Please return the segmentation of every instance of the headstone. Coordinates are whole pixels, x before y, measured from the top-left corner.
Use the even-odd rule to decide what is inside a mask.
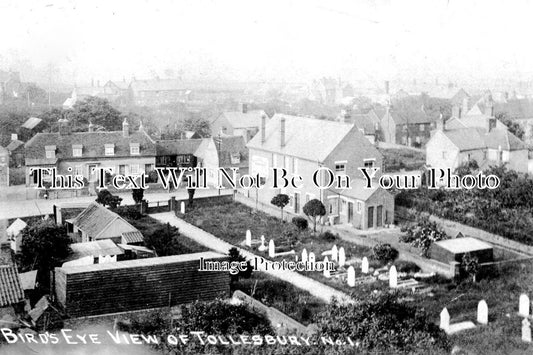
[[[329,260],[327,256],[326,256],[323,261],[324,267],[323,273],[325,277],[329,278],[331,276],[330,271],[328,267]]]
[[[530,312],[530,304],[529,297],[525,294],[521,294],[519,300],[519,315],[523,317],[528,317]]]
[[[336,245],[334,245],[331,250],[332,260],[332,261],[337,262],[338,260],[338,249]]]
[[[526,342],[530,342],[532,341],[531,332],[530,323],[527,318],[524,318],[522,322],[522,341]]]
[[[252,238],[250,230],[247,230],[246,233],[246,237],[245,242],[246,246],[251,247],[252,245]]]
[[[353,287],[355,286],[355,271],[352,265],[348,269],[347,274],[347,278],[348,286]]]
[[[269,243],[269,257],[275,257],[275,245],[274,240],[271,239]]]
[[[390,267],[389,273],[389,287],[394,288],[396,288],[398,284],[398,277],[396,268],[394,265]]]
[[[343,247],[342,246],[339,250],[338,257],[338,262],[340,267],[343,267],[345,265],[346,261],[345,251]]]
[[[182,201],[180,205],[180,210],[181,214],[185,214],[185,203]]]
[[[363,257],[362,261],[361,268],[362,273],[367,274],[369,271],[369,264],[368,259],[367,257]]]
[[[440,328],[446,331],[448,330],[450,323],[450,316],[446,307],[441,311],[440,316]]]
[[[265,238],[263,234],[261,237],[261,244],[258,249],[260,251],[265,251],[267,248],[265,244]]]
[[[302,262],[304,262],[304,263],[308,261],[308,254],[306,249],[304,248],[302,252]]]
[[[488,308],[487,304],[485,300],[481,300],[478,304],[477,313],[477,322],[481,324],[488,324]]]
[[[311,263],[315,263],[315,254],[312,252],[311,251],[308,255],[308,261]]]

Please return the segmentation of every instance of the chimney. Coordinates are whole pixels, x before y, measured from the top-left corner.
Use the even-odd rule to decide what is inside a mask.
[[[94,132],[94,126],[92,122],[89,122],[88,131],[89,132],[91,133]]]
[[[140,124],[138,130],[140,132],[144,132],[144,127],[141,119]]]
[[[248,105],[246,103],[242,103],[241,105],[241,109],[242,113],[246,114],[248,111]]]
[[[389,81],[385,81],[385,92],[388,96],[389,92]]]
[[[18,140],[18,134],[14,133],[12,134],[11,135],[11,140],[14,141]]]
[[[462,116],[464,116],[468,113],[469,109],[469,99],[470,98],[466,97],[463,99],[463,103],[461,112]]]
[[[494,106],[492,100],[491,100],[487,102],[486,101],[485,111],[485,115],[489,116],[490,117],[494,117]]]
[[[445,124],[444,119],[442,113],[441,113],[438,120],[437,119],[437,124],[436,129],[440,131],[445,131]]]
[[[280,121],[280,146],[282,149],[285,145],[285,117],[282,117]]]
[[[129,123],[127,122],[127,118],[125,118],[122,124],[123,137],[129,137]]]
[[[487,128],[488,132],[491,132],[496,126],[496,118],[492,116],[487,119],[488,126]]]
[[[266,139],[266,134],[265,130],[266,128],[266,116],[263,114],[261,117],[261,144],[264,144]]]

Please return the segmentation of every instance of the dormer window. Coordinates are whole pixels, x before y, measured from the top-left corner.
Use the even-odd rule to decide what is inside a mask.
[[[55,159],[56,147],[55,145],[50,145],[52,146],[45,146],[46,159]]]
[[[72,152],[73,157],[80,157],[82,156],[82,152],[83,146],[81,145],[74,145],[73,144],[72,149],[73,154]]]
[[[114,154],[114,144],[105,144],[105,156],[113,156]]]
[[[139,155],[140,153],[140,147],[139,143],[130,143],[130,155]]]

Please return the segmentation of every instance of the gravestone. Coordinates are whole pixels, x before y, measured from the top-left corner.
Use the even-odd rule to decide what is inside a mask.
[[[302,252],[302,262],[304,262],[304,263],[308,261],[308,254],[306,249],[304,248]]]
[[[531,332],[530,323],[527,318],[524,318],[522,322],[522,341],[526,342],[530,342],[532,341]]]
[[[324,267],[323,273],[325,277],[329,278],[331,275],[327,264],[329,263],[329,260],[327,256],[326,256],[323,261]]]
[[[185,214],[185,203],[182,201],[180,205],[180,210],[181,214]]]
[[[332,260],[332,261],[337,262],[338,260],[338,249],[336,245],[334,245],[331,250]]]
[[[315,254],[312,252],[311,251],[308,255],[308,261],[311,263],[315,263],[316,259],[315,258]]]
[[[525,294],[521,294],[519,300],[519,315],[523,317],[528,317],[530,312],[530,304],[529,297]]]
[[[396,268],[393,264],[391,267],[389,271],[389,287],[394,288],[396,288],[398,285],[398,277]]]
[[[481,324],[488,324],[488,308],[487,304],[485,300],[481,300],[478,304],[477,313],[477,322]]]
[[[355,271],[352,265],[348,269],[347,274],[347,278],[348,286],[353,287],[355,286]]]
[[[245,242],[246,246],[251,247],[252,245],[252,236],[250,230],[247,230],[246,233],[246,237]]]
[[[269,257],[275,257],[275,245],[274,240],[271,239],[269,243]]]
[[[368,259],[367,257],[363,257],[362,261],[361,268],[362,273],[367,274],[369,271],[369,264]]]
[[[338,262],[340,267],[343,267],[345,265],[346,261],[346,257],[344,247],[342,247],[339,249],[338,258]]]
[[[441,311],[440,316],[440,328],[446,331],[449,329],[450,321],[450,316],[446,307]]]
[[[261,237],[261,244],[258,249],[260,251],[265,251],[267,248],[265,244],[265,238],[263,234]]]

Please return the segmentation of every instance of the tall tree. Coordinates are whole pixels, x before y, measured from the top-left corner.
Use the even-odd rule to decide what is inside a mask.
[[[316,225],[319,219],[326,214],[326,210],[324,205],[320,200],[316,199],[312,199],[304,205],[303,210],[304,214],[310,219],[313,224],[313,231],[316,232]]]
[[[123,117],[122,113],[113,107],[108,101],[108,100],[92,96],[78,102],[74,105],[73,110],[68,116],[73,122],[75,124],[79,126],[86,125],[90,122],[94,124],[103,126],[106,130],[113,131],[121,130],[122,128]]]
[[[272,198],[271,203],[273,205],[280,208],[281,210],[281,218],[283,221],[283,210],[289,203],[290,199],[288,195],[284,194],[278,194]]]

